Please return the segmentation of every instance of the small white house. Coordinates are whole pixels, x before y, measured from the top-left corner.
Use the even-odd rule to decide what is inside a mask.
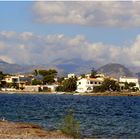
[[[102,84],[103,80],[96,78],[83,78],[77,81],[77,87],[76,91],[81,93],[88,92],[92,92],[94,87],[99,86]]]
[[[56,84],[52,84],[54,85],[46,85],[48,89],[49,88],[51,92],[55,92],[57,87],[59,86]]]
[[[63,79],[67,80],[65,79],[75,78],[77,76],[73,73],[70,73],[67,75],[68,76]]]
[[[68,78],[74,78],[76,75],[73,73],[69,73],[68,76]]]
[[[6,76],[4,80],[7,82],[5,83],[19,83],[19,76]]]
[[[24,91],[33,92],[39,92],[41,90],[40,85],[27,85],[24,87]]]
[[[136,86],[139,90],[140,88],[139,82],[138,78],[134,77],[120,77],[119,80],[119,82],[126,83],[124,82],[131,83],[135,83],[136,84],[135,88]]]

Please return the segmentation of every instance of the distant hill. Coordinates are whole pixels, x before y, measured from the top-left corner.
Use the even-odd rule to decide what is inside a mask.
[[[136,75],[129,70],[129,69],[124,66],[120,64],[114,63],[110,63],[108,64],[107,64],[103,66],[98,69],[97,70],[97,71],[105,74],[111,76],[118,78],[121,76],[134,76]]]
[[[139,79],[140,77],[140,72],[137,72],[136,74]]]
[[[35,69],[46,69],[53,68],[57,70],[59,74],[60,75],[64,75],[68,73],[74,73],[79,74],[86,73],[90,72],[93,67],[96,68],[95,66],[97,65],[96,62],[92,61],[86,61],[79,59],[78,59],[62,60],[59,59],[54,61],[54,62],[49,65],[26,65],[12,64],[4,61],[0,59],[0,71],[3,71],[5,73],[28,73],[32,72]],[[107,75],[113,76],[117,78],[121,76],[137,76],[124,66],[120,64],[112,63],[111,63],[103,66],[96,70],[99,72],[103,73]],[[137,75],[139,78],[140,76],[140,75],[138,72]]]
[[[10,74],[17,73],[31,73],[33,70],[38,69],[51,69],[49,68],[55,69],[57,70],[59,75],[62,75],[63,73],[63,69],[59,68],[54,65],[44,65],[46,64],[42,65],[44,64],[40,65],[26,65],[12,64],[7,62],[0,59],[0,71],[1,71],[5,73],[12,73]]]
[[[26,65],[12,64],[4,61],[0,59],[0,71],[4,72],[5,73],[24,73],[31,72],[35,69],[37,69],[42,68],[43,70],[43,68],[46,69],[48,68],[45,66],[41,66],[37,65],[39,66],[33,65]]]
[[[64,69],[62,70],[66,73],[74,73],[78,74],[87,73],[91,71],[92,67],[96,65],[97,64],[93,61],[87,61],[80,59],[75,59],[63,60],[57,59],[59,60],[55,60],[53,63],[53,65],[57,67],[59,69]]]

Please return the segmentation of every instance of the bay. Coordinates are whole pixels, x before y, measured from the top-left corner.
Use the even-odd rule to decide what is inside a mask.
[[[140,138],[140,97],[136,96],[96,96],[65,95],[47,94],[0,94],[0,119],[4,118],[9,121],[20,122],[24,122],[37,124],[41,126],[46,129],[51,130],[60,129],[61,123],[66,114],[69,109],[73,109],[75,117],[80,123],[80,127],[81,133],[85,138]]]

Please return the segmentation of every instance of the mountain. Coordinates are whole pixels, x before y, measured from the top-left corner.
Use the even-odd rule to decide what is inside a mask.
[[[23,73],[30,72],[37,68],[47,68],[42,66],[38,66],[32,65],[33,66],[29,65],[25,65],[13,64],[7,62],[0,59],[0,71],[1,71],[5,73]]]
[[[55,60],[52,64],[58,68],[58,69],[62,69],[64,72],[65,73],[74,73],[78,74],[87,73],[91,71],[92,67],[96,65],[97,64],[93,61],[87,61],[80,59],[71,59],[65,60],[57,59],[59,60]]]
[[[140,77],[140,72],[137,72],[136,75],[139,79]]]
[[[63,70],[56,67],[56,66],[41,64],[43,65],[26,65],[12,64],[2,60],[1,58],[0,61],[0,71],[1,71],[5,73],[12,73],[10,74],[15,73],[29,73],[36,69],[51,69],[49,68],[56,69],[59,73],[60,74],[64,73],[63,72]]]
[[[47,69],[52,68],[56,69],[59,73],[60,75],[64,75],[68,73],[74,73],[79,74],[86,73],[90,72],[94,65],[95,67],[96,65],[97,64],[93,61],[87,61],[80,59],[68,59],[66,60],[58,59],[54,61],[49,64],[45,65],[47,64],[41,65],[25,65],[13,64],[6,62],[2,60],[0,60],[0,71],[3,71],[5,73],[25,73],[33,71],[35,69]]]
[[[97,71],[105,74],[109,76],[112,76],[118,78],[121,76],[135,76],[135,74],[129,70],[129,69],[124,66],[120,64],[114,63],[111,63],[107,64],[103,66],[98,69],[97,70]]]
[[[26,65],[12,64],[4,61],[0,59],[0,71],[3,71],[5,73],[26,73],[31,72],[35,69],[46,69],[53,68],[57,70],[60,76],[61,75],[66,75],[68,73],[73,73],[80,74],[92,72],[91,71],[92,68],[97,68],[94,66],[97,66],[96,62],[92,61],[87,61],[79,59],[74,59],[64,60],[58,59],[53,62],[49,65]],[[105,74],[111,76],[118,78],[121,76],[136,76],[136,74],[132,73],[129,69],[124,66],[120,64],[113,63],[109,63],[97,69],[97,72],[100,72]],[[140,73],[137,73],[138,78],[140,75]]]
[[[7,64],[9,63],[1,59],[0,60],[0,65]]]

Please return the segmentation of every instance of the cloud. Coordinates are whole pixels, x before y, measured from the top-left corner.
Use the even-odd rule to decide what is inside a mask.
[[[99,26],[118,27],[139,27],[140,25],[140,2],[126,1],[107,1],[80,1],[82,2],[74,1],[61,1],[63,2],[58,1],[52,2],[54,1],[42,1],[40,2],[35,2],[33,6],[33,12],[35,16],[35,19],[39,22],[49,24],[49,23],[70,24],[75,24],[93,26]]]
[[[56,34],[44,36],[34,34],[34,33],[30,32],[16,33],[15,31],[14,35],[8,35],[12,32],[5,32],[4,35],[2,30],[0,33],[0,58],[12,63],[25,64],[52,64],[57,60],[61,60],[80,59],[86,61],[90,60],[91,61],[95,61],[98,65],[102,65],[107,63],[114,62],[123,64],[131,66],[135,66],[140,67],[140,54],[139,56],[140,50],[140,35],[137,36],[134,42],[127,46],[117,46],[110,44],[105,44],[101,42],[94,42],[88,41],[88,40],[85,36],[81,35],[77,35],[72,37],[66,36],[62,34]]]

